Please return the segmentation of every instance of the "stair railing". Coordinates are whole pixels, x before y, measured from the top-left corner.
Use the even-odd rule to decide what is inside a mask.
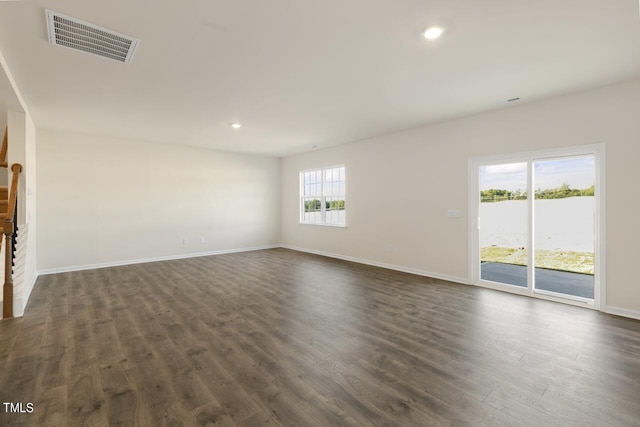
[[[16,163],[11,166],[12,176],[7,212],[7,216],[4,221],[3,228],[3,232],[5,236],[5,279],[3,289],[3,318],[8,318],[13,317],[13,243],[15,235],[15,221],[17,209],[17,195],[19,176],[22,170],[22,165]]]

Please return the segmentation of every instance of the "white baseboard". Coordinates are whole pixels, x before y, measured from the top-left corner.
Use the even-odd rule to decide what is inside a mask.
[[[640,311],[638,311],[610,306],[606,306],[602,311],[609,314],[630,318],[640,320]]]
[[[36,273],[29,286],[27,286],[23,295],[19,296],[14,296],[13,317],[22,317],[32,291],[38,276]],[[0,307],[0,318],[2,318],[2,307]]]
[[[390,264],[359,258],[310,249],[293,246],[289,245],[281,244],[280,247],[296,251],[314,254],[327,257],[358,263],[393,270],[417,275],[439,279],[456,283],[468,285],[469,283],[468,279],[460,277],[442,274],[398,265]]]
[[[38,273],[36,271],[32,279],[31,279],[28,284],[25,280],[25,288],[23,296],[23,300],[22,309],[23,313],[27,305],[31,294],[37,281],[38,277]]]
[[[116,261],[110,262],[82,265],[39,270],[36,275],[45,275],[69,272],[104,268],[154,262],[175,260],[192,258],[226,254],[278,248],[281,245],[266,245],[262,246],[244,248],[228,249],[214,251],[186,254],[181,254],[166,256],[140,259]]]

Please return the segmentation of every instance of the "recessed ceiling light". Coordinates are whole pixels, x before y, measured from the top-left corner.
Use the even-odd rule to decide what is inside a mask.
[[[232,123],[230,126],[234,129],[239,129],[243,126],[239,123]]]
[[[434,26],[432,27],[427,28],[427,30],[423,34],[425,38],[429,40],[433,40],[439,38],[442,34],[444,30],[440,27]]]

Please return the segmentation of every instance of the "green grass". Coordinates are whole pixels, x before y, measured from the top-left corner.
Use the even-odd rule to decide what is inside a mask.
[[[594,253],[590,252],[583,252],[552,250],[537,250],[535,256],[535,266],[541,268],[559,270],[594,275]],[[496,262],[527,266],[527,251],[523,248],[507,248],[491,246],[492,247],[485,247],[481,249],[481,262]]]

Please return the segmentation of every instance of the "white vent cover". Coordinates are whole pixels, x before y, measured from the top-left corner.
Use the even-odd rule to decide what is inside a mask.
[[[46,9],[46,14],[49,38],[51,44],[62,46],[125,63],[131,62],[138,40],[92,24]]]

